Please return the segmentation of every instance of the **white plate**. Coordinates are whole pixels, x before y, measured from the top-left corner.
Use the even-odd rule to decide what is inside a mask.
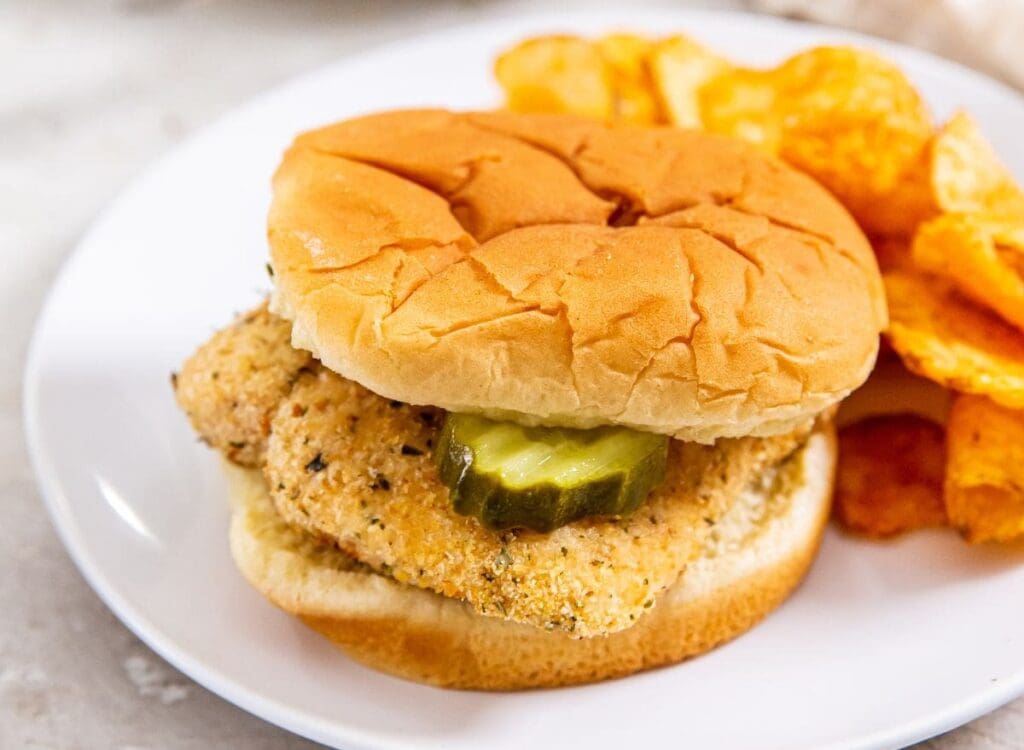
[[[56,527],[86,578],[115,613],[150,646],[194,679],[247,710],[307,737],[346,748],[442,748],[585,747],[858,748],[894,746],[929,736],[964,722],[1024,692],[1024,553],[969,547],[950,533],[921,533],[891,544],[862,543],[831,534],[805,586],[768,622],[726,647],[682,665],[595,686],[509,695],[445,692],[380,675],[352,663],[303,626],[271,607],[242,581],[228,557],[224,482],[213,453],[199,444],[171,399],[168,375],[215,327],[259,300],[266,287],[264,223],[269,177],[287,141],[301,129],[357,113],[396,106],[486,107],[499,101],[489,70],[495,53],[526,33],[564,29],[587,33],[625,26],[660,34],[685,30],[735,58],[761,64],[816,43],[852,40],[882,49],[911,73],[941,119],[962,104],[971,110],[1018,175],[1024,174],[1024,102],[1004,87],[962,68],[910,50],[828,30],[740,15],[623,11],[615,15],[504,18],[393,45],[308,75],[242,108],[164,159],[120,198],[92,228],[62,272],[40,319],[26,378],[26,423],[36,470]]]

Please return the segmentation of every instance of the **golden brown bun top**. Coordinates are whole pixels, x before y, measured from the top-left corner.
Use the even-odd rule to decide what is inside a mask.
[[[613,422],[702,442],[720,437],[783,432],[841,398],[867,378],[886,316],[879,274],[869,244],[845,210],[816,182],[738,141],[693,131],[604,124],[571,116],[395,111],[349,120],[299,136],[276,173],[269,228],[276,310],[294,322],[293,343],[320,358],[326,366],[388,398],[460,411],[584,427]]]

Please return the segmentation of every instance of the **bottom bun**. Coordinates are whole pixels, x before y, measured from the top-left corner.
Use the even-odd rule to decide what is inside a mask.
[[[295,615],[359,661],[371,667],[412,680],[459,689],[509,690],[595,682],[677,662],[708,650],[747,631],[782,602],[800,582],[815,556],[829,512],[836,452],[834,429],[826,423],[760,487],[740,496],[718,525],[711,543],[636,625],[612,635],[581,639],[475,613],[462,602],[403,584],[374,572],[307,533],[290,527],[278,517],[259,473],[230,466],[234,512],[230,533],[232,554],[243,576],[275,605]]]

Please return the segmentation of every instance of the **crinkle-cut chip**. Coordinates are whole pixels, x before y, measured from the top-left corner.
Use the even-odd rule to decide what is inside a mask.
[[[505,91],[508,109],[519,112],[570,113],[607,120],[614,116],[615,106],[610,70],[596,45],[580,38],[559,35],[539,37],[526,40],[499,56],[495,64],[495,75]]]
[[[743,139],[774,155],[780,151],[782,136],[782,124],[776,113],[777,92],[772,72],[741,68],[735,68],[719,74],[710,79],[697,93],[701,122],[707,130]]]
[[[936,212],[929,184],[927,149],[909,166],[891,189],[875,195],[866,190],[860,198],[840,198],[861,223],[865,231],[876,237],[888,237],[909,240],[921,223],[934,216]]]
[[[627,34],[612,34],[593,41],[567,36],[548,36],[527,40],[498,58],[495,71],[506,92],[508,107],[514,111],[524,112],[568,113],[640,124],[653,124],[663,120],[647,66],[647,57],[653,42],[638,36]]]
[[[1003,407],[986,398],[977,396],[959,396],[954,400],[947,427],[948,460],[945,483],[945,502],[950,521],[970,542],[1007,541],[1024,536],[1024,412]]]
[[[915,236],[912,251],[913,259],[921,268],[948,278],[966,295],[982,305],[988,307],[1019,328],[1024,329],[1024,213],[1019,217],[1001,217],[979,214],[943,214],[920,226]]]
[[[902,414],[873,417],[842,428],[839,433],[839,452],[833,513],[844,529],[875,538],[883,538],[921,528],[946,525],[946,516],[943,500],[943,481],[945,465],[944,431],[940,425],[919,415]]]
[[[966,112],[960,111],[953,116],[936,135],[931,147],[931,185],[937,207],[944,212],[970,213],[975,212],[1013,215],[1024,217],[1024,193],[1000,161],[973,119]]]
[[[685,36],[675,36],[655,43],[649,52],[648,63],[654,89],[668,122],[679,127],[699,128],[703,125],[698,94],[702,86],[710,80],[732,69],[731,63]]]
[[[768,72],[738,69],[710,80],[700,92],[703,121],[708,130],[730,134],[753,142],[812,175],[834,193],[869,232],[880,234],[908,234],[930,211],[931,203],[927,188],[927,147],[932,134],[932,122],[921,97],[899,69],[872,52],[846,47],[820,47],[798,54]]]
[[[932,134],[932,122],[923,100],[899,68],[873,53],[850,48],[821,47],[793,57],[774,71],[783,128],[780,157],[808,172],[835,193],[867,230],[882,233],[905,232],[908,226],[893,227],[877,219],[880,204],[905,198],[908,175],[917,170]],[[916,217],[909,217],[909,227]]]
[[[607,67],[612,82],[613,100],[613,115],[615,119],[638,124],[654,124],[662,120],[659,104],[655,96],[648,65],[648,57],[654,45],[652,41],[632,34],[618,33],[597,39],[596,46]]]
[[[883,275],[888,300],[890,321],[886,336],[910,370],[959,392],[985,395],[1011,408],[1024,408],[1024,334],[998,317],[961,296],[950,283],[942,278],[908,270],[887,272]]]

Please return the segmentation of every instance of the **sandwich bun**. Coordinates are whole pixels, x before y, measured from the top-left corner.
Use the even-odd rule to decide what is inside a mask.
[[[287,153],[274,179],[269,235],[275,283],[274,310],[293,322],[293,345],[311,352],[329,368],[389,399],[521,421],[582,427],[617,423],[701,443],[724,437],[782,434],[831,406],[864,381],[873,365],[886,315],[878,269],[867,240],[840,204],[812,179],[734,139],[692,131],[605,124],[571,116],[431,111],[394,111],[351,120],[301,135]]]
[[[836,448],[832,425],[823,420],[800,450],[784,463],[767,487],[739,497],[717,526],[719,532],[654,606],[630,628],[607,636],[574,639],[565,634],[477,614],[465,603],[407,585],[375,573],[314,536],[290,526],[277,515],[259,472],[228,465],[234,506],[230,534],[232,555],[244,577],[278,607],[302,619],[355,659],[371,667],[412,680],[462,689],[511,690],[592,682],[674,663],[708,650],[745,632],[780,604],[800,582],[814,558],[829,512]]]

